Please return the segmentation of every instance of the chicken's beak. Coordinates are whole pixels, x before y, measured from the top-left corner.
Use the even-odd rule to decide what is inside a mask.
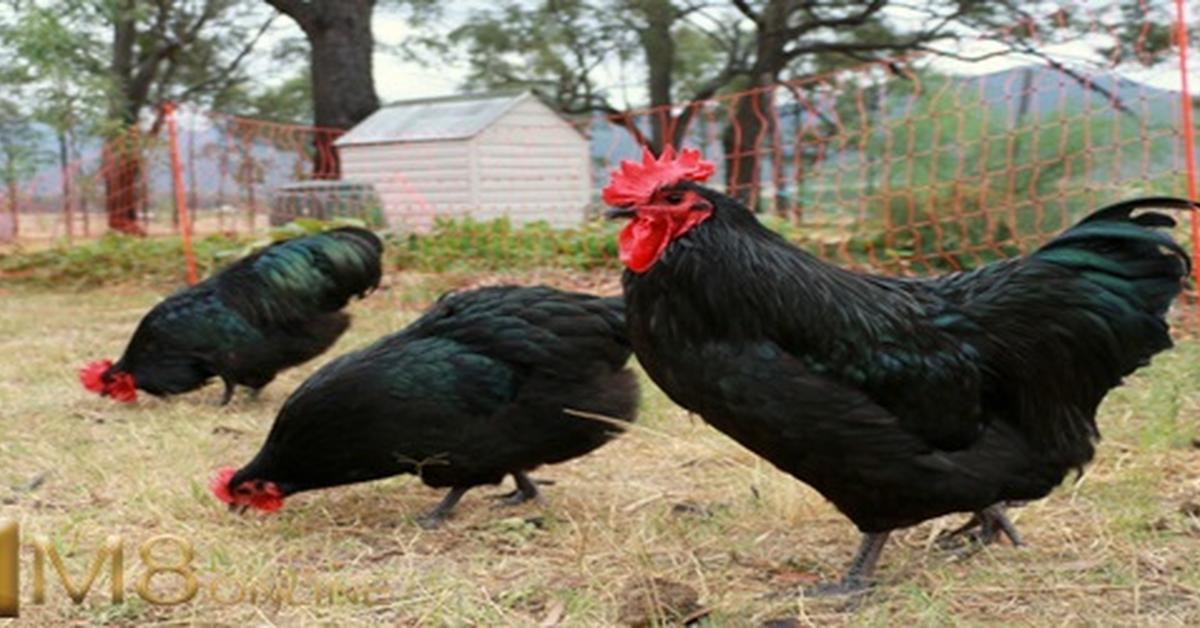
[[[248,508],[248,505],[242,504],[230,503],[228,509],[229,507],[229,512],[238,514],[239,515],[244,515]]]
[[[608,220],[622,219],[626,219],[634,217],[636,214],[635,210],[631,207],[618,207],[610,209],[605,215]]]

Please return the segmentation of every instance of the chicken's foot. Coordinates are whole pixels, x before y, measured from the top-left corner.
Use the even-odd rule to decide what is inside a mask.
[[[1023,545],[1023,541],[1018,531],[1006,515],[1004,504],[997,503],[977,512],[962,526],[939,537],[936,542],[940,549],[965,551],[969,554],[992,543],[1002,534],[1015,546]],[[967,538],[965,544],[958,540],[963,537]]]
[[[512,473],[517,489],[507,493],[492,496],[492,498],[498,500],[501,504],[510,506],[517,505],[532,500],[537,499],[539,496],[537,485],[552,485],[554,481],[537,479],[531,479],[523,470]]]
[[[859,548],[846,573],[839,582],[821,584],[804,589],[804,596],[815,597],[854,595],[865,593],[871,586],[871,579],[883,548],[888,540],[890,532],[864,534]]]
[[[233,381],[226,378],[222,378],[225,387],[222,399],[219,405],[224,406],[228,405],[232,399],[234,393],[235,385]]]
[[[429,530],[437,528],[444,520],[450,516],[454,508],[464,495],[470,489],[462,487],[453,487],[445,496],[438,505],[428,512],[416,517],[416,523],[424,529]]]

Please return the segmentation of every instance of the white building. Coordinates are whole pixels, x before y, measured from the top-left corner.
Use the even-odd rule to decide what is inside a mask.
[[[470,217],[482,221],[507,216],[516,224],[543,220],[558,228],[580,224],[590,197],[589,147],[586,136],[530,92],[501,95],[465,96],[407,101],[384,106],[334,142],[340,153],[343,180],[373,184],[380,198],[389,227],[405,230],[427,231],[436,217]]]

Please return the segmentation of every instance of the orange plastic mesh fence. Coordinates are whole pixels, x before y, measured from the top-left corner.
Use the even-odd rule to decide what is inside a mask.
[[[201,236],[217,233],[238,234],[262,232],[270,222],[270,204],[280,189],[297,182],[336,179],[337,164],[332,142],[343,132],[255,120],[181,107],[176,115],[180,170],[194,232]],[[167,127],[159,119],[148,132],[135,128],[85,153],[83,157],[60,168],[47,168],[17,187],[15,194],[6,194],[6,217],[17,216],[18,228],[5,231],[0,224],[0,239],[49,240],[95,237],[109,231],[146,235],[167,235],[180,233]]]
[[[971,78],[910,72],[898,77],[884,65],[729,96],[700,105],[680,144],[697,147],[719,166],[715,182],[823,256],[893,270],[927,271],[962,268],[1025,251],[1065,228],[1089,210],[1118,199],[1147,194],[1186,195],[1186,173],[1177,94],[1111,76],[1091,75],[1082,83],[1051,67],[1031,67]],[[610,164],[635,156],[637,147],[628,134],[601,131],[610,143],[598,173],[603,180]],[[635,121],[640,124],[657,113],[649,111]]]

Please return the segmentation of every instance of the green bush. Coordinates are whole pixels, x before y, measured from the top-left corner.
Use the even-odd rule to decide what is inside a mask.
[[[438,219],[430,233],[389,237],[388,250],[390,263],[399,268],[436,272],[451,271],[489,271],[553,267],[579,269],[618,268],[617,233],[621,225],[602,221],[592,221],[574,229],[555,230],[542,221],[515,228],[507,218],[482,222],[469,219]]]
[[[0,255],[0,275],[5,281],[70,288],[85,288],[124,283],[182,283],[186,275],[181,239],[177,237],[161,238],[146,238],[109,234],[95,241],[75,246],[59,245],[48,249],[30,252],[20,251]],[[205,276],[222,263],[229,253],[240,250],[245,243],[223,236],[211,236],[193,242],[198,274]]]
[[[617,233],[621,225],[596,221],[574,229],[556,230],[541,221],[516,228],[506,219],[483,222],[469,220],[439,220],[430,234],[386,235],[386,265],[394,268],[436,272],[448,271],[479,272],[553,267],[579,269],[618,268]],[[13,283],[81,289],[121,283],[180,284],[186,279],[181,240],[176,237],[154,238],[108,235],[96,241],[71,247],[64,244],[45,250],[0,254],[0,279]],[[362,226],[360,221],[345,219],[330,221],[300,219],[271,230],[266,236],[253,240],[213,236],[193,242],[199,276],[207,276],[217,268],[273,242],[306,235],[349,224]]]
[[[932,272],[974,267],[1018,252],[1010,228],[1004,221],[987,222],[979,213],[965,221],[941,207],[948,199],[921,200],[916,206],[926,208],[910,217],[912,204],[895,199],[889,206],[896,227],[887,231],[878,221],[800,225],[772,216],[759,216],[765,224],[796,244],[836,263],[849,263],[886,272]],[[507,218],[490,221],[439,219],[431,231],[423,234],[383,234],[387,268],[433,272],[489,272],[548,268],[620,270],[616,237],[623,223],[594,220],[575,228],[558,230],[541,221],[516,228]],[[87,288],[118,283],[181,284],[186,276],[181,243],[178,237],[149,238],[109,235],[96,241],[73,247],[61,245],[45,250],[0,254],[0,280],[27,284],[71,288]],[[198,273],[203,277],[226,264],[274,241],[307,235],[347,224],[363,225],[360,221],[301,219],[271,230],[266,236],[253,240],[214,236],[194,241]],[[971,246],[982,242],[991,244],[985,251]],[[924,264],[913,264],[913,257],[926,260]]]

